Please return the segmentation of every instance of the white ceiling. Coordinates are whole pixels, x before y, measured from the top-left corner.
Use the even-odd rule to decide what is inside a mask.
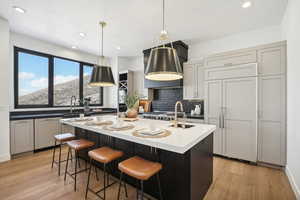
[[[115,55],[130,56],[141,55],[141,51],[157,44],[158,35],[161,29],[161,10],[162,0],[0,0],[0,15],[9,20],[12,31],[25,34],[34,37],[68,47],[74,45],[78,46],[79,50],[95,54],[98,54],[99,44],[99,30],[98,23],[101,19],[107,21],[108,25],[104,31],[105,55]],[[267,26],[276,25],[280,23],[288,0],[252,0],[253,4],[252,8],[244,9],[241,8],[241,0],[166,0],[166,17],[167,29],[170,34],[172,40],[183,40],[189,43],[216,38],[235,33],[261,28]],[[19,6],[27,10],[26,14],[21,14],[12,9],[13,6]],[[84,32],[87,36],[84,38],[79,37],[79,32]],[[117,50],[116,46],[120,46],[122,50]]]

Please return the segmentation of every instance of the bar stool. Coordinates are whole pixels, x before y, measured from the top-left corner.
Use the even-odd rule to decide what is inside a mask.
[[[147,180],[156,174],[158,185],[160,200],[162,200],[162,194],[159,175],[159,171],[162,169],[162,165],[160,163],[156,162],[149,161],[137,156],[135,156],[119,163],[118,167],[121,172],[120,177],[119,189],[118,194],[118,200],[119,200],[122,182],[123,174],[124,173],[140,181],[141,187],[141,196],[142,200],[143,200],[144,196],[144,193],[143,182]],[[139,192],[138,187],[137,189],[137,198],[138,200]],[[126,182],[125,185],[126,187]]]
[[[90,191],[100,198],[105,200],[106,198],[106,189],[116,183],[117,183],[117,181],[113,182],[114,183],[109,184],[109,174],[106,169],[106,167],[109,167],[109,164],[121,157],[123,156],[123,152],[105,146],[105,147],[98,148],[90,151],[89,150],[88,154],[90,158],[90,167],[91,165],[92,167],[92,162],[95,161],[103,164],[103,170],[104,174],[103,178],[104,182],[104,187],[98,191],[95,191],[90,188],[89,187],[90,178],[91,172],[91,167],[89,169],[88,179],[87,184],[85,198],[86,200],[87,198],[88,191]],[[102,192],[103,190],[103,197],[100,196],[99,193]],[[127,197],[127,189],[125,185],[126,195]]]
[[[90,165],[90,168],[87,168],[87,164],[84,170],[77,171],[77,163],[79,159],[78,154],[81,151],[89,148],[93,146],[94,146],[95,143],[84,139],[78,139],[80,140],[76,140],[68,141],[67,144],[69,147],[68,153],[66,166],[65,170],[64,181],[66,181],[66,177],[67,173],[71,178],[73,178],[75,182],[74,187],[74,191],[76,191],[77,175],[79,173],[86,171],[92,167]],[[72,150],[72,148],[75,152],[75,172],[71,174],[71,173],[68,172],[68,166],[70,153]]]
[[[60,173],[61,163],[67,161],[65,160],[61,161],[61,148],[63,143],[70,141],[75,139],[75,135],[70,133],[62,133],[64,134],[59,134],[54,136],[55,144],[53,152],[52,166],[50,167],[53,168],[54,163],[58,165],[58,176],[60,176]],[[55,161],[55,154],[57,146],[57,141],[59,144],[58,143],[59,149],[59,160],[57,161]],[[71,155],[71,161],[72,159],[72,153]]]

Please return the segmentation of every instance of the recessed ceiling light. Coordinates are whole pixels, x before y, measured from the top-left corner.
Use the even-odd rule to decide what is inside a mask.
[[[70,48],[74,49],[77,49],[77,46],[73,46]]]
[[[250,1],[244,1],[242,4],[242,8],[248,8],[252,6],[252,2]]]
[[[12,7],[16,10],[14,11],[16,11],[20,13],[25,13],[27,11],[25,9],[15,6]]]
[[[119,50],[122,48],[119,46],[117,46],[116,49]]]
[[[82,32],[78,34],[82,37],[85,37],[86,35],[86,34]]]

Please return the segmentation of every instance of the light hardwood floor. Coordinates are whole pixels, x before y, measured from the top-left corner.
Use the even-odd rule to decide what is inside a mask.
[[[70,177],[65,184],[63,180],[63,176],[57,177],[57,168],[51,169],[52,151],[46,151],[30,155],[25,156],[0,164],[0,200],[75,200],[84,199],[84,194],[86,183],[86,179],[87,173],[79,174],[78,189],[77,193],[73,191],[73,181]],[[250,165],[236,161],[215,157],[214,160],[214,181],[204,200],[294,200],[295,197],[288,182],[287,178],[283,172],[279,170],[263,167]],[[113,187],[109,188],[107,192],[108,200],[112,200],[117,198],[117,193],[118,185],[114,185]],[[91,183],[93,188],[100,188],[102,185],[102,181],[96,182],[94,174]],[[134,188],[129,186],[129,199],[135,199],[135,192]],[[99,199],[89,192],[88,199]],[[126,199],[123,192],[122,199]]]

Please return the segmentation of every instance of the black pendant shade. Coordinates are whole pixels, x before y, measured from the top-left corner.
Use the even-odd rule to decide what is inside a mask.
[[[111,68],[112,67],[104,66],[94,65],[93,71],[91,77],[91,79],[89,83],[90,86],[96,86],[100,87],[111,86],[115,85],[115,83],[113,75]]]
[[[182,79],[183,77],[183,72],[181,64],[179,60],[179,58],[175,49],[170,47],[158,47],[153,49],[152,48],[150,55],[147,65],[145,73],[145,78],[150,80],[159,81],[168,81]]]

